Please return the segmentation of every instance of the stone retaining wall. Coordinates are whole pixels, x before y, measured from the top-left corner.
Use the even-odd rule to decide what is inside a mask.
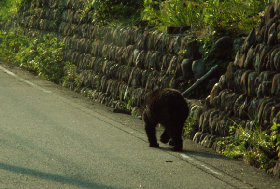
[[[258,27],[251,31],[236,55],[234,62],[230,63],[225,74],[221,76],[219,82],[214,85],[210,94],[205,101],[206,110],[202,111],[198,116],[199,120],[199,130],[194,137],[193,140],[206,146],[210,147],[214,144],[213,148],[217,148],[214,142],[215,137],[220,136],[227,136],[229,133],[229,126],[234,125],[233,121],[249,129],[253,129],[260,125],[265,130],[275,122],[280,123],[280,23],[280,1],[277,0],[274,4],[269,7],[266,12]]]
[[[24,30],[26,35],[33,36],[37,36],[46,33],[54,33],[65,40],[65,51],[64,53],[65,61],[69,61],[76,65],[83,87],[83,92],[100,102],[110,106],[123,106],[129,104],[129,107],[139,107],[146,92],[158,88],[162,88],[169,87],[173,88],[186,89],[187,85],[187,80],[193,78],[194,76],[199,77],[203,72],[193,74],[192,69],[193,61],[201,57],[198,50],[198,46],[197,42],[193,41],[189,35],[170,35],[155,31],[146,31],[140,28],[135,29],[127,27],[107,27],[97,26],[91,23],[91,12],[83,17],[80,12],[84,5],[84,0],[66,0],[62,1],[48,0],[38,0],[25,7],[19,16],[19,21],[20,25]],[[184,65],[184,74],[181,68],[182,61]],[[186,50],[184,54],[180,54],[181,50]]]

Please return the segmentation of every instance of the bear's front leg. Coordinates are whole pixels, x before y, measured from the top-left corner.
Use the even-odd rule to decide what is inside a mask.
[[[143,119],[145,124],[145,129],[148,139],[150,146],[151,147],[159,147],[159,144],[157,143],[156,134],[156,128],[157,122],[153,121],[150,117],[148,112],[147,114],[147,111],[144,111],[143,115]]]

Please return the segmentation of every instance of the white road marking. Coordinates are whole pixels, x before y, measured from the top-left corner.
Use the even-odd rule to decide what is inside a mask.
[[[185,154],[181,154],[181,156],[184,160],[189,162],[203,169],[208,171],[213,174],[221,176],[222,175],[223,175],[222,173],[214,170],[202,163],[201,163],[193,158]]]
[[[45,93],[52,93],[52,92],[41,87],[29,81],[22,78],[21,78],[12,72],[8,70],[1,66],[0,65],[0,69],[4,72],[20,81],[21,81],[31,86],[40,90]]]

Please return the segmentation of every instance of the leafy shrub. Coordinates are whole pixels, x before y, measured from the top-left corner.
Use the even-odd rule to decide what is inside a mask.
[[[43,35],[43,38],[39,39],[32,39],[28,46],[21,49],[16,55],[17,63],[22,67],[34,72],[43,78],[54,82],[58,83],[63,76],[63,68],[64,64],[62,58],[62,52],[63,42],[59,42],[55,36],[51,34]]]
[[[249,31],[253,27],[254,27],[260,18],[259,13],[264,10],[267,5],[268,7],[269,1],[263,0],[229,0],[225,1],[215,0],[210,0],[203,3],[204,21],[212,30],[220,32],[226,32],[224,31],[232,32]]]
[[[126,17],[130,17],[134,15],[140,14],[140,11],[143,5],[143,0],[87,0],[86,7],[86,9],[82,11],[85,14],[91,10],[93,10],[93,22],[98,22],[103,24],[107,22],[109,19],[113,19]]]
[[[1,0],[0,3],[0,26],[7,20],[10,16],[15,14],[17,10],[16,6],[17,4],[16,5],[16,0]]]
[[[2,25],[14,15],[26,4],[32,1],[33,0],[0,0],[0,26]]]
[[[223,33],[227,32],[232,33],[248,31],[257,23],[260,17],[259,13],[267,7],[271,1],[267,0],[229,0],[225,1],[221,0],[169,0],[144,0],[144,9],[142,13],[142,20],[148,20],[150,24],[157,27],[166,26],[191,26],[195,29],[198,25],[200,27],[196,28],[200,30],[204,27],[215,33],[216,32]]]
[[[280,143],[280,139],[279,135],[280,131],[280,124],[274,123],[270,130],[262,131],[258,126],[254,131],[242,128],[242,126],[238,125],[230,127],[230,136],[221,138],[219,140],[217,143],[220,148],[220,152],[225,155],[232,158],[242,159],[254,166],[262,168],[267,169],[271,168],[274,164],[277,157],[277,151],[279,158],[280,146],[279,148]]]
[[[160,24],[160,11],[159,7],[160,5],[160,1],[158,0],[145,0],[144,3],[144,8],[141,14],[143,20],[149,21],[149,24],[155,26],[159,26]]]
[[[0,30],[0,57],[12,62],[16,61],[15,60],[15,56],[20,50],[23,46],[27,46],[28,44],[28,39],[17,30],[3,31]]]
[[[144,9],[142,13],[142,18],[143,20],[147,20],[153,25],[176,26],[188,26],[197,25],[202,23],[202,15],[201,8],[197,6],[198,5],[194,3],[189,1],[177,0],[168,0],[164,1],[158,0],[145,0],[144,3]]]
[[[0,57],[7,59],[7,60],[20,66],[21,67],[33,72],[33,73],[37,74],[43,78],[57,83],[60,82],[63,75],[63,68],[64,64],[62,58],[62,48],[64,44],[57,39],[54,35],[48,34],[39,39],[35,38],[34,39],[30,39],[21,34],[19,30],[11,30],[7,32],[0,31]]]

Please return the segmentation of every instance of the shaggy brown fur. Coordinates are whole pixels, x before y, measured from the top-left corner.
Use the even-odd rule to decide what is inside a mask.
[[[156,137],[156,131],[155,129],[157,124],[159,123],[165,127],[165,130],[161,136],[160,141],[164,143],[168,143],[170,139],[170,145],[174,146],[173,150],[177,151],[181,151],[183,146],[182,137],[182,132],[184,124],[189,112],[188,104],[186,102],[180,92],[174,89],[167,88],[165,89],[160,89],[155,91],[151,93],[145,98],[143,115],[143,119],[145,123],[145,130],[151,147],[159,147]]]

